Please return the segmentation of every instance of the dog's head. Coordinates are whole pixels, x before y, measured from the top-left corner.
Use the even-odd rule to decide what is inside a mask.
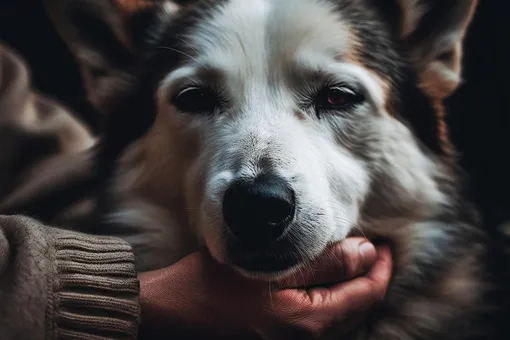
[[[49,0],[50,9],[60,30],[85,71],[91,101],[109,116],[109,129],[106,136],[112,155],[130,154],[131,165],[138,170],[131,183],[137,194],[169,211],[203,241],[217,261],[231,264],[250,275],[274,276],[285,273],[319,254],[330,242],[342,239],[364,221],[430,213],[445,200],[437,182],[441,172],[437,161],[449,153],[441,126],[440,102],[454,91],[460,82],[461,44],[476,4],[475,0],[240,0],[194,1],[182,7],[171,1],[127,11],[107,0]]]

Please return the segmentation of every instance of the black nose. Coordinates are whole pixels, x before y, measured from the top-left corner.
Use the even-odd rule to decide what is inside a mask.
[[[275,175],[266,174],[258,177],[254,180],[249,182],[243,181],[234,183],[225,193],[223,203],[223,213],[225,221],[234,235],[241,240],[259,243],[273,241],[279,238],[285,231],[293,219],[295,212],[295,193],[287,182],[282,178]]]

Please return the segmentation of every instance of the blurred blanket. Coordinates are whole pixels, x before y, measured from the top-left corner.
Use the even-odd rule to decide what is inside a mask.
[[[70,112],[56,102],[32,91],[29,71],[23,59],[7,47],[0,44],[0,214],[25,214],[50,223],[64,223],[81,218],[87,214],[91,206],[88,197],[92,189],[89,184],[93,168],[91,160],[92,151],[96,141],[89,129]]]

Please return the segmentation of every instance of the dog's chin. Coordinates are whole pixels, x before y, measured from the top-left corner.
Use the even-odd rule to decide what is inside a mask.
[[[272,282],[276,282],[284,279],[292,275],[297,272],[301,265],[296,265],[288,268],[284,270],[276,271],[254,271],[245,269],[245,268],[234,265],[231,265],[232,268],[241,275],[246,278],[254,280]]]
[[[221,234],[221,238],[215,237],[205,238],[205,243],[211,255],[218,263],[228,266],[246,278],[267,281],[278,281],[292,275],[323,252],[330,242],[326,242],[319,240],[313,240],[307,239],[294,230],[290,232],[285,236],[274,241],[261,241],[252,239],[247,241],[240,240],[229,234],[225,228]]]
[[[210,251],[210,253],[213,259],[220,264],[231,268],[242,276],[249,279],[272,282],[281,280],[293,274],[301,267],[302,263],[286,264],[282,263],[276,267],[274,263],[270,263],[261,260],[257,265],[245,263],[240,263],[231,259],[226,259],[221,256],[215,255],[215,253]],[[264,262],[268,265],[263,265],[263,261]]]
[[[212,258],[217,262],[223,265],[230,267],[244,277],[251,279],[266,281],[277,281],[289,276],[296,272],[308,259],[303,258],[295,253],[281,249],[270,251],[259,250],[252,252],[237,243],[235,247],[222,246],[218,247],[207,247]],[[247,251],[242,251],[244,249]]]
[[[247,257],[243,256],[236,257],[235,255],[229,258],[228,265],[229,265],[242,275],[248,278],[269,281],[276,281],[291,275],[299,268],[303,261],[292,254],[286,253],[275,253],[270,255],[262,253],[254,256]]]

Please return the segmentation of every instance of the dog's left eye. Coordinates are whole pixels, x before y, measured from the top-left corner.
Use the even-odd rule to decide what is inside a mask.
[[[189,87],[180,91],[172,100],[174,106],[181,111],[189,113],[211,113],[215,111],[218,107],[220,103],[217,96],[210,90],[205,88],[193,87]]]
[[[320,110],[344,110],[361,103],[365,100],[364,96],[346,87],[331,87],[326,89],[325,89],[319,93],[316,99],[316,108]]]

